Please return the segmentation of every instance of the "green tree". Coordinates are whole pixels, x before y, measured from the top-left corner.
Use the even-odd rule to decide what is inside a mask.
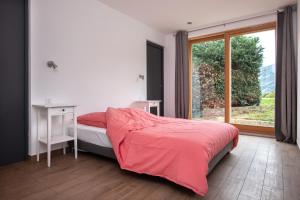
[[[232,106],[244,106],[259,105],[260,101],[261,93],[259,82],[259,76],[260,68],[263,62],[263,47],[258,43],[260,42],[258,37],[241,36],[236,36],[231,38],[231,53],[232,61],[231,59],[232,67]],[[206,100],[215,98],[224,101],[224,41],[222,40],[214,40],[216,41],[211,41],[199,43],[192,46],[193,60],[193,76],[199,78],[197,80],[200,84],[200,92],[195,95],[199,95],[200,101],[205,105],[199,105],[204,107],[207,103]],[[205,90],[212,91],[207,94],[202,94],[200,93]],[[214,75],[207,75],[207,73],[211,73]],[[209,82],[209,85],[205,84]],[[212,87],[210,88],[204,88],[206,87]],[[208,77],[206,81],[206,77]]]

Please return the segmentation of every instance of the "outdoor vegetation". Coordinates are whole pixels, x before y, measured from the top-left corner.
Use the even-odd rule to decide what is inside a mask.
[[[244,122],[257,125],[272,126],[274,122],[274,109],[275,105],[274,98],[274,91],[262,95],[259,78],[260,68],[263,64],[264,48],[260,45],[260,41],[258,37],[240,36],[231,37],[231,58],[232,72],[231,76],[232,92],[231,94],[232,98],[232,122],[237,123]],[[194,118],[198,118],[224,120],[224,73],[224,40],[215,40],[206,42],[199,43],[192,46],[193,62],[193,100],[192,109]]]

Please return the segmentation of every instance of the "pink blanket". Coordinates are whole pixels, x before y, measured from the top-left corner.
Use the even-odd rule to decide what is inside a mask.
[[[208,190],[206,176],[208,172],[208,164],[232,139],[234,147],[238,144],[238,129],[229,124],[209,121],[197,121],[160,117],[135,109],[120,109],[108,108],[106,113],[107,123],[107,132],[113,147],[116,156],[121,168],[139,173],[143,173],[162,177],[193,190],[197,194],[204,196]]]

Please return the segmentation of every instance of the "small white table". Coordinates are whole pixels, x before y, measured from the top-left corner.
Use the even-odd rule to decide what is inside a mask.
[[[147,100],[143,101],[138,101],[134,102],[136,106],[145,110],[145,111],[150,113],[151,106],[152,107],[156,107],[157,111],[157,114],[159,117],[160,113],[160,104],[161,100]]]
[[[66,151],[65,143],[69,141],[74,141],[74,149],[75,159],[77,159],[77,124],[76,105],[68,104],[60,104],[40,105],[37,104],[32,106],[37,109],[37,162],[39,162],[40,147],[40,143],[48,145],[47,146],[47,163],[49,168],[51,165],[51,145],[62,143],[63,145],[63,152],[65,155]],[[52,135],[52,116],[62,116],[62,131],[61,135]],[[74,133],[73,137],[71,136],[66,135],[65,130],[64,123],[65,119],[63,118],[68,114],[69,114],[73,116],[73,123]],[[45,137],[40,137],[40,117],[41,111],[45,111],[47,114],[47,136]]]

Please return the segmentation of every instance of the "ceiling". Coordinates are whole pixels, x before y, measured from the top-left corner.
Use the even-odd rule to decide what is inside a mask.
[[[275,10],[289,4],[295,4],[297,0],[99,0],[107,5],[144,23],[164,33],[172,33],[179,30],[190,30],[195,28],[222,22],[247,16],[251,16],[269,11]],[[189,21],[194,22],[190,25],[186,24]]]

